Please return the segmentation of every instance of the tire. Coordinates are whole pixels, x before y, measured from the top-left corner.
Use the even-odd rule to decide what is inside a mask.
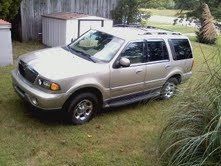
[[[170,78],[164,85],[161,91],[161,95],[160,98],[164,100],[167,100],[173,97],[174,97],[174,96],[176,92],[177,86],[179,83],[179,81],[175,78]]]
[[[90,93],[81,93],[83,94],[79,94],[73,97],[67,106],[67,115],[68,121],[72,124],[76,125],[80,125],[84,124],[92,119],[100,107],[99,108],[99,103],[98,99],[94,94]]]

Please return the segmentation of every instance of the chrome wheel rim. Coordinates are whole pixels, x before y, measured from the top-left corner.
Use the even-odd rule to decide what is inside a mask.
[[[165,86],[165,90],[164,94],[166,98],[170,98],[173,97],[176,89],[176,85],[173,83],[168,83],[166,87]]]
[[[84,99],[86,100],[83,100],[77,104],[77,105],[74,109],[74,118],[76,118],[78,120],[84,121],[86,119],[91,115],[93,108],[93,104],[90,100]]]

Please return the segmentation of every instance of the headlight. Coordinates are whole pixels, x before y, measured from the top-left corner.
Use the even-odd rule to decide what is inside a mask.
[[[40,86],[47,89],[54,91],[56,91],[60,90],[60,85],[56,83],[51,82],[47,80],[45,80],[41,78],[39,78],[37,82],[39,86]]]
[[[50,87],[51,90],[56,91],[60,90],[60,86],[58,84],[54,83],[52,83]]]

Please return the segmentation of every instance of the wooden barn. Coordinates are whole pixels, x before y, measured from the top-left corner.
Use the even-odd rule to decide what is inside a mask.
[[[60,12],[74,12],[103,17],[107,18],[111,18],[111,12],[116,6],[119,0],[23,0],[21,4],[21,27],[22,39],[23,41],[34,40],[38,40],[41,38],[42,30],[42,15]]]

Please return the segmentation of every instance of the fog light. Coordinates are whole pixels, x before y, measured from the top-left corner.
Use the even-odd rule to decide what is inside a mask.
[[[34,105],[38,105],[38,102],[36,98],[32,98],[31,100]]]

